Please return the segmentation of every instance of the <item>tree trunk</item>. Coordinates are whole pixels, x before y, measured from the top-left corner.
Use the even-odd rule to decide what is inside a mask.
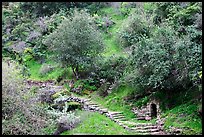
[[[73,66],[72,69],[72,70],[77,80],[78,80],[78,76],[79,78],[78,73],[78,67],[74,68]]]

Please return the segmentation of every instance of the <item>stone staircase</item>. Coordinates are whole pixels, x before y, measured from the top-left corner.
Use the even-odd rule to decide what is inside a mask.
[[[146,135],[158,135],[165,134],[161,129],[161,127],[156,124],[148,123],[140,123],[128,121],[122,112],[117,112],[109,111],[108,109],[101,106],[92,101],[88,98],[77,97],[73,96],[69,96],[62,101],[64,102],[71,101],[81,103],[82,105],[82,109],[88,111],[97,112],[109,118],[113,121],[117,123],[124,128],[137,134]],[[47,90],[45,91],[50,91],[52,94],[58,92],[60,92],[64,88],[63,86],[47,85],[46,87],[44,86],[40,86],[40,89],[39,89],[41,92]],[[143,117],[144,117],[144,115],[140,116]]]
[[[122,112],[117,112],[109,111],[108,109],[104,108],[101,106],[91,101],[91,99],[80,98],[76,97],[69,97],[68,101],[74,101],[82,103],[83,107],[83,109],[87,111],[98,112],[101,114],[102,114],[109,118],[113,121],[117,123],[124,128],[130,131],[134,132],[138,134],[147,135],[159,135],[164,134],[164,133],[161,128],[157,124],[147,123],[140,123],[132,122],[128,121],[126,117],[124,116]]]

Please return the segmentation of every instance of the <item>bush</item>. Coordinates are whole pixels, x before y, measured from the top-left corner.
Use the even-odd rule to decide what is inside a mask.
[[[101,79],[104,79],[106,82],[113,83],[120,79],[123,75],[126,68],[126,66],[128,62],[126,58],[125,57],[115,56],[111,56],[111,57],[105,60],[98,62],[98,64],[96,64],[96,69],[95,71],[91,73],[90,78],[92,81],[96,81],[100,82]]]
[[[101,17],[96,14],[94,14],[93,19],[94,17],[94,21],[99,28],[106,30],[107,33],[107,29],[111,27],[114,23],[109,17],[105,16],[106,17]]]
[[[2,66],[2,134],[5,135],[25,135],[46,134],[42,129],[46,127],[53,125],[53,122],[50,116],[46,114],[46,109],[41,106],[39,106],[37,98],[39,94],[36,94],[32,91],[28,91],[23,84],[23,80],[17,65],[16,66],[14,62],[6,63],[3,59]]]
[[[140,99],[136,102],[133,104],[135,105],[139,108],[141,108],[143,106],[147,105],[148,101],[149,103],[149,98],[150,97],[146,96],[145,97]]]
[[[162,89],[171,90],[181,88],[185,88],[189,86],[193,81],[193,75],[197,75],[199,70],[201,69],[201,50],[202,44],[195,41],[194,37],[200,38],[197,36],[202,34],[191,27],[188,27],[187,35],[183,35],[183,36],[179,38],[178,33],[171,28],[166,26],[168,25],[166,24],[160,27],[156,27],[154,32],[152,32],[152,38],[143,37],[133,48],[132,57],[132,62],[135,67],[136,76],[135,81],[138,84],[148,89]]]
[[[138,14],[136,10],[134,13],[133,13],[125,20],[124,21],[122,26],[123,26],[119,32],[117,37],[118,41],[119,42],[120,42],[123,47],[128,47],[134,44],[139,41],[142,36],[149,36],[151,25],[151,20],[147,18],[146,17],[145,12],[139,11],[143,13]]]
[[[60,11],[61,9],[65,9],[69,10],[76,7],[79,8],[83,8],[87,7],[93,3],[91,2],[53,2],[55,3],[51,2],[28,2],[30,3],[26,2],[20,2],[20,6],[19,4],[20,9],[24,12],[28,12],[32,13],[33,16],[42,17],[47,15],[48,16]]]
[[[198,14],[202,13],[202,4],[199,2],[161,2],[163,3],[159,2],[154,5],[156,6],[154,12],[154,22],[155,24],[159,24],[168,21],[173,26],[175,27],[173,28],[180,29],[177,27],[182,26],[186,26],[193,25],[196,19],[195,20],[195,15]]]

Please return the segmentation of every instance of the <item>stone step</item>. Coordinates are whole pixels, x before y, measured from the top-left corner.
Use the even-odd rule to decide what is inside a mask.
[[[98,105],[96,103],[90,102],[85,102],[84,105]]]
[[[117,113],[115,114],[110,114],[113,116],[125,116],[121,113]]]
[[[140,116],[145,116],[150,114],[148,113],[138,113],[135,115]]]
[[[84,102],[88,102],[92,99],[84,99]]]
[[[123,120],[128,120],[124,117],[120,117],[122,118],[118,117],[120,118],[116,117],[111,117],[114,119],[121,120],[125,121]]]
[[[99,107],[89,107],[89,109],[93,109],[97,111],[98,111]]]
[[[122,114],[122,112],[109,112],[110,115],[115,115]]]
[[[98,107],[94,109],[97,111],[99,111],[100,107]]]
[[[102,108],[100,108],[99,111],[109,112],[108,111],[108,109]]]
[[[93,105],[86,105],[89,107],[99,107],[99,105],[95,104],[91,104]]]
[[[128,126],[129,127],[135,127],[136,125],[136,123],[128,121],[121,121],[122,124],[123,122],[123,124]]]
[[[126,121],[128,119],[125,118],[121,119],[113,118],[113,120],[119,122],[117,123],[121,123],[121,121]]]
[[[123,117],[118,117],[120,118],[116,117],[112,117],[113,119],[122,120],[127,120],[127,118]]]
[[[129,121],[121,121],[121,123],[128,125],[131,127],[140,127],[153,126],[157,126],[155,124],[149,123],[137,123]]]
[[[103,108],[101,108],[98,110],[100,114],[105,114],[107,117],[108,113],[108,110]]]
[[[92,106],[94,107],[88,106],[84,108],[90,109],[93,109],[98,108],[96,107]]]
[[[160,131],[161,132],[153,132],[149,134],[151,135],[165,135],[165,133],[164,133]]]
[[[132,131],[141,133],[145,133],[158,132],[160,130],[158,129],[140,129],[136,130],[132,130]]]
[[[138,120],[145,120],[145,117],[137,117],[139,118],[135,118]]]
[[[159,132],[161,131],[158,131],[154,132],[150,132],[138,133],[138,135],[164,135],[166,134]]]
[[[150,123],[138,123],[134,126],[137,127],[144,126],[142,127],[149,126],[154,126],[154,124]]]
[[[136,126],[138,127],[134,127],[130,128],[133,130],[142,129],[156,129],[158,127],[156,126]]]
[[[46,87],[55,88],[64,88],[64,86],[58,86],[50,85]]]
[[[124,118],[126,117],[122,115],[120,116],[116,115],[115,117],[115,115],[112,117],[117,118]]]

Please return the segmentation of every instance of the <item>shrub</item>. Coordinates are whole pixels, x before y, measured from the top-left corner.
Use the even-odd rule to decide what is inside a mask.
[[[60,117],[57,122],[58,122],[58,128],[55,132],[54,135],[58,135],[64,131],[69,130],[70,130],[76,126],[80,121],[79,117],[75,116],[74,114],[70,113],[70,114],[63,116]]]
[[[193,81],[193,75],[196,75],[201,68],[201,50],[202,44],[196,42],[193,38],[195,36],[202,35],[194,29],[189,26],[187,34],[179,38],[178,33],[170,27],[163,25],[163,26],[155,28],[155,30],[152,34],[151,38],[144,37],[133,47],[132,58],[132,62],[135,67],[136,76],[135,82],[140,85],[148,89],[164,89],[169,90],[188,87]],[[194,30],[194,32],[189,31]]]
[[[39,106],[37,98],[39,96],[33,92],[33,89],[31,92],[26,89],[25,90],[25,85],[23,85],[23,79],[20,73],[19,66],[17,66],[14,62],[6,63],[3,59],[2,66],[2,134],[5,135],[15,135],[46,134],[44,131],[42,131],[43,128],[51,126],[53,123],[50,116],[46,114],[46,109],[41,106]]]
[[[130,3],[126,2],[122,2],[121,5],[120,10],[123,16],[126,16],[130,13],[131,9],[130,9],[133,5]]]
[[[118,41],[119,42],[120,42],[123,47],[128,47],[134,44],[139,41],[142,36],[149,36],[151,24],[151,20],[146,17],[145,12],[139,11],[143,13],[138,14],[136,10],[134,13],[133,13],[125,20],[124,21],[122,26],[123,26],[120,30],[117,37]]]
[[[94,20],[97,26],[102,29],[106,30],[107,33],[107,29],[111,27],[114,23],[110,18],[111,17],[104,16],[106,17],[100,17],[96,14],[94,14],[93,18],[94,16]]]
[[[22,89],[20,85],[21,85],[22,81],[22,80],[19,76],[20,71],[18,70],[15,71],[15,65],[9,61],[8,60],[8,65],[7,63],[3,61],[2,64],[2,112],[3,118],[10,117],[12,117],[12,113],[16,113],[14,112],[17,111],[16,104],[13,102],[16,102],[17,98],[15,98],[15,92]]]
[[[91,2],[54,2],[56,3],[50,2],[28,2],[30,3],[24,2],[20,2],[19,8],[20,6],[21,11],[26,12],[28,12],[32,13],[32,16],[42,17],[47,15],[51,15],[55,13],[60,11],[60,9],[66,9],[70,10],[71,8],[75,8],[75,7],[79,8],[83,8],[87,7],[93,3]]]
[[[155,4],[154,17],[154,22],[155,24],[159,24],[168,21],[173,26],[175,27],[173,28],[180,29],[177,27],[181,26],[184,26],[193,25],[195,21],[195,15],[198,14],[202,13],[201,8],[202,10],[202,4],[199,2],[161,2],[163,3],[159,2]]]
[[[149,101],[149,97],[148,96],[144,96],[146,97],[140,99],[136,102],[133,104],[135,105],[139,108],[141,108],[141,107],[146,105]]]
[[[120,79],[123,75],[126,68],[126,67],[128,60],[124,57],[116,56],[112,56],[107,59],[102,61],[97,62],[99,63],[95,65],[95,71],[93,71],[90,75],[90,80],[94,82],[95,83],[100,82],[101,79],[104,79],[106,82],[113,83]]]

